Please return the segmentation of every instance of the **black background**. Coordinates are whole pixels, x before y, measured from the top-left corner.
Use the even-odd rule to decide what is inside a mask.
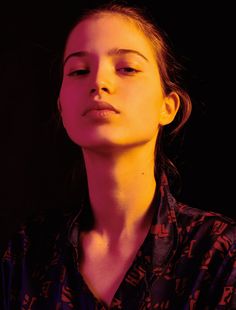
[[[62,1],[52,8],[42,3],[11,5],[1,10],[1,52],[0,71],[1,143],[1,196],[0,217],[1,239],[5,240],[24,217],[37,207],[37,203],[46,187],[49,192],[51,186],[57,191],[56,177],[50,179],[49,172],[52,163],[67,157],[66,150],[57,150],[57,154],[51,152],[51,133],[44,130],[56,103],[55,92],[54,69],[55,56],[63,44],[65,35],[85,4]],[[194,207],[219,212],[231,217],[235,218],[234,201],[234,158],[233,154],[234,142],[234,119],[235,91],[230,82],[234,79],[233,72],[233,56],[232,47],[234,39],[232,8],[226,3],[207,5],[199,2],[171,2],[145,1],[145,5],[151,9],[159,24],[167,33],[177,55],[185,67],[185,85],[193,101],[193,113],[183,133],[184,137],[182,148],[175,146],[171,153],[179,153],[178,167],[182,177],[183,188],[178,198]],[[86,6],[92,6],[99,1],[89,2]],[[128,1],[132,4],[144,1]]]

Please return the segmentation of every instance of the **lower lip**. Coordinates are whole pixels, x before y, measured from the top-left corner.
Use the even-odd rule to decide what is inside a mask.
[[[104,109],[100,110],[90,110],[90,111],[86,113],[86,115],[93,118],[102,119],[106,119],[112,116],[113,115],[117,114],[114,110]]]

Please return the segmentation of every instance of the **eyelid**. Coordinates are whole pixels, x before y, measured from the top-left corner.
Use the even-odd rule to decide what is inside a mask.
[[[66,75],[70,76],[85,75],[89,73],[89,69],[76,69],[78,70],[73,70]],[[124,66],[120,67],[116,70],[120,72],[122,70],[127,69],[131,69],[131,71],[127,71],[123,73],[126,74],[131,75],[136,73],[141,72],[141,71],[130,66]],[[79,74],[76,74],[77,73]]]
[[[123,66],[119,68],[118,69],[118,70],[127,69],[132,69],[133,71],[134,72],[125,72],[129,74],[130,73],[130,74],[135,73],[137,73],[141,71],[137,69],[130,66]]]
[[[114,66],[132,67],[134,67],[135,68],[140,66],[140,62],[135,60],[121,59],[116,59],[113,63]],[[71,63],[69,66],[69,68],[77,70],[79,69],[76,67],[83,66],[81,67],[85,66],[85,67],[89,66],[89,63],[80,61],[80,62]],[[69,64],[67,63],[66,63],[65,67]],[[81,69],[83,69],[82,67]]]
[[[130,69],[130,71],[127,70],[127,71],[123,73],[130,75],[143,71],[137,68],[139,66],[136,64],[130,63],[125,61],[125,63],[120,63],[114,64],[114,67],[116,71],[122,71],[120,70]],[[89,73],[90,71],[88,67],[86,66],[81,68],[72,67],[66,75],[69,76],[74,76],[85,75]]]
[[[70,72],[66,74],[69,76],[73,76],[76,75],[74,74],[78,72],[82,73],[78,75],[83,75],[89,73],[89,69],[83,68],[85,69],[82,68],[80,69],[74,69],[73,71],[73,69],[69,71]]]

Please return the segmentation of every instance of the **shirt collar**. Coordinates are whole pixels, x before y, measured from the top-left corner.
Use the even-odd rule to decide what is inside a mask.
[[[151,237],[153,245],[152,246],[152,266],[153,270],[156,274],[160,276],[164,271],[164,266],[167,266],[168,262],[174,254],[178,240],[177,226],[176,217],[176,202],[175,198],[171,194],[169,188],[168,181],[164,172],[161,177],[160,184],[157,190],[154,201],[156,207],[155,209],[156,211],[154,215],[152,224],[149,232],[149,236]]]

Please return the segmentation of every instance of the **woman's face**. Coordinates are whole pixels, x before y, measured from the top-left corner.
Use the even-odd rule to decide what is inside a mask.
[[[61,113],[64,127],[72,141],[84,148],[108,150],[144,144],[152,141],[155,146],[159,126],[161,122],[161,110],[164,100],[158,68],[152,47],[150,43],[134,24],[118,15],[107,14],[97,17],[93,17],[79,23],[73,30],[67,42],[64,57],[64,69],[63,80],[60,92]],[[99,100],[108,103],[115,108],[116,112],[109,110],[96,110],[104,107],[99,105]],[[90,108],[95,108],[87,113],[84,112]]]

